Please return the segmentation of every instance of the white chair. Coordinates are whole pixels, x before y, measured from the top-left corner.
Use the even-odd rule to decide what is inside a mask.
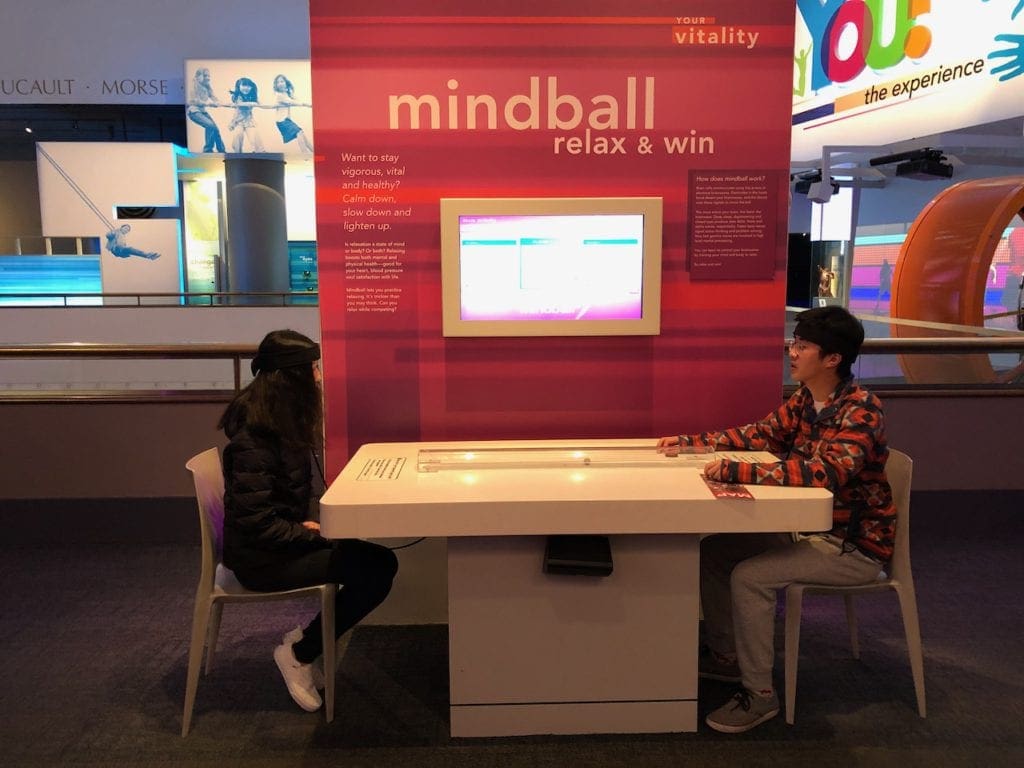
[[[319,596],[321,603],[325,681],[325,710],[327,723],[334,717],[335,669],[334,609],[337,584],[322,584],[296,589],[267,592],[249,591],[239,583],[232,572],[221,563],[224,513],[224,482],[221,462],[217,448],[211,448],[191,458],[185,466],[192,473],[198,502],[202,549],[200,577],[196,592],[181,736],[186,736],[190,728],[204,646],[206,650],[205,674],[209,673],[213,664],[223,606],[227,602],[251,602],[304,598]]]
[[[894,590],[899,598],[919,713],[923,719],[926,715],[925,692],[922,649],[917,606],[910,561],[910,491],[913,461],[901,451],[890,450],[886,470],[897,511],[897,526],[893,556],[888,569],[876,582],[855,586],[835,586],[819,584],[793,583],[785,591],[785,654],[786,720],[791,725],[794,721],[802,598],[804,594],[840,594],[844,597],[853,658],[860,658],[856,615],[853,599],[856,594],[889,590]]]

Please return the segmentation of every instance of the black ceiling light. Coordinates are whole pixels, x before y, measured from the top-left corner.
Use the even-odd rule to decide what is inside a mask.
[[[821,169],[816,169],[799,174],[791,175],[794,193],[807,195],[812,202],[827,203],[833,194],[839,192],[839,185],[830,179],[825,183]]]
[[[896,164],[895,176],[923,180],[931,180],[937,178],[950,178],[953,174],[953,165],[949,164],[946,157],[940,149],[925,148],[873,158],[869,161],[871,166]]]
[[[812,184],[819,183],[822,181],[822,174],[820,170],[814,170],[791,176],[791,180],[794,180],[793,189],[794,193],[803,194],[807,194]]]

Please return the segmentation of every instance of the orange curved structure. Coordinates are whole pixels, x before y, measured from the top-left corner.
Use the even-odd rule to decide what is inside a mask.
[[[964,181],[948,187],[927,204],[914,222],[902,246],[893,275],[890,317],[980,327],[984,324],[984,296],[989,267],[1003,232],[1017,213],[1024,209],[1024,175]],[[901,355],[900,363],[908,383],[989,383],[996,377],[987,355]],[[947,331],[892,326],[893,337],[954,336]]]

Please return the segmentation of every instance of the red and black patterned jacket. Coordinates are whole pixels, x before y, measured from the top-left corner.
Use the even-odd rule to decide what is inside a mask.
[[[878,398],[853,383],[852,377],[842,381],[819,414],[815,411],[811,392],[802,386],[778,410],[756,423],[720,432],[708,432],[682,437],[682,445],[713,445],[718,449],[740,449],[770,451],[780,457],[780,461],[771,463],[747,463],[728,460],[723,468],[723,480],[734,483],[823,487],[834,493],[833,534],[845,539],[870,556],[886,564],[892,556],[896,517],[892,494],[884,469],[888,454],[882,407]]]

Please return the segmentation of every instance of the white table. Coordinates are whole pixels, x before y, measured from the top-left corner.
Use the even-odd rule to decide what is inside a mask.
[[[828,530],[832,523],[832,495],[823,489],[749,486],[753,499],[715,498],[700,474],[709,455],[664,456],[655,452],[653,439],[636,440],[569,440],[367,444],[361,447],[321,499],[321,533],[330,538],[448,537],[448,587],[451,735],[484,736],[559,733],[695,731],[697,726],[697,631],[699,611],[699,537],[705,533]],[[546,534],[607,534],[611,540],[614,572],[608,577],[545,574],[542,569]],[[742,460],[773,460],[769,453],[726,452]]]

